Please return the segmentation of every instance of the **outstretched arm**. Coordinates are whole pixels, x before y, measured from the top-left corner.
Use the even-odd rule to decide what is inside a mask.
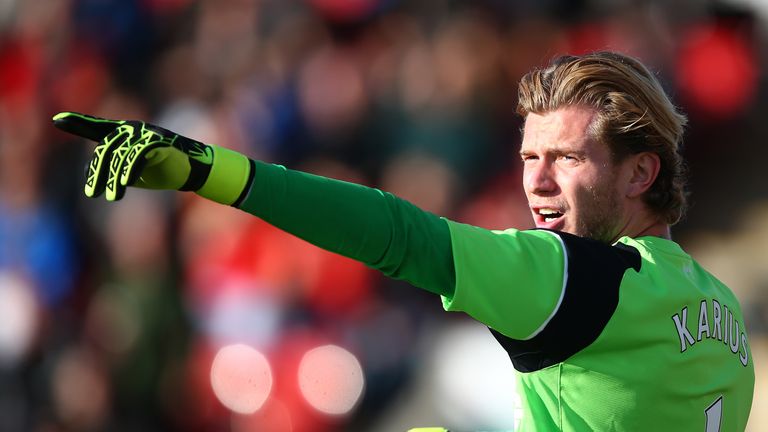
[[[373,188],[292,170],[276,165],[256,161],[253,181],[250,190],[240,208],[284,230],[324,249],[355,259],[383,272],[387,276],[407,281],[416,286],[438,294],[449,296],[454,292],[454,274],[449,229],[446,221],[391,194]]]
[[[416,286],[437,294],[451,296],[454,291],[454,273],[449,229],[446,221],[388,193],[368,187],[287,169],[281,166],[255,161],[225,148],[201,143],[162,128],[139,121],[109,120],[76,113],[65,112],[54,116],[54,124],[60,129],[98,142],[86,178],[85,195],[95,198],[105,192],[108,201],[120,200],[129,186],[157,189],[188,190],[220,203],[234,206],[261,218],[271,224],[322,248],[362,262],[390,277],[405,280]]]

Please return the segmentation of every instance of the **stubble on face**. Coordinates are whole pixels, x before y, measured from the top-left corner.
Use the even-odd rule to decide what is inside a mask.
[[[606,243],[612,243],[619,229],[618,225],[621,219],[622,211],[622,204],[615,186],[617,175],[614,168],[609,168],[606,174],[598,183],[589,186],[582,190],[580,202],[581,215],[577,221],[574,234],[582,237],[591,238]]]

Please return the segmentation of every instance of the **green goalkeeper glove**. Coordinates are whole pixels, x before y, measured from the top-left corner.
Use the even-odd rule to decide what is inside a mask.
[[[110,120],[72,112],[62,112],[52,118],[56,127],[72,134],[98,142],[89,165],[84,191],[87,197],[97,197],[106,191],[106,200],[115,201],[123,198],[127,185],[143,188],[194,191],[204,197],[223,204],[237,206],[244,199],[253,177],[253,162],[243,155],[225,148],[201,143],[157,126],[134,120]]]

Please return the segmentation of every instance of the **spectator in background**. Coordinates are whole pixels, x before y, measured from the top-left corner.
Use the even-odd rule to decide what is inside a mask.
[[[63,134],[51,134],[46,117],[66,107],[110,117],[149,118],[178,131],[227,145],[261,159],[307,168],[331,165],[358,167],[355,178],[367,185],[392,187],[427,207],[441,208],[458,219],[492,229],[528,223],[513,150],[521,121],[514,119],[514,87],[524,72],[558,52],[582,52],[605,47],[625,49],[641,57],[665,78],[664,85],[683,100],[694,124],[686,152],[691,158],[697,209],[676,234],[693,245],[744,297],[763,299],[760,281],[765,279],[761,249],[745,239],[737,243],[721,227],[746,230],[720,210],[727,205],[746,215],[760,215],[759,207],[742,207],[765,194],[736,179],[759,177],[765,148],[753,145],[765,140],[760,56],[766,43],[755,36],[761,32],[760,9],[739,11],[700,2],[597,5],[569,1],[445,3],[396,2],[324,2],[159,0],[129,1],[52,0],[45,3],[15,0],[0,3],[0,133],[20,152],[16,135],[41,135],[22,163],[36,171],[38,187],[28,205],[52,224],[27,236],[15,222],[4,230],[19,239],[48,237],[46,252],[34,258],[52,271],[22,269],[22,247],[0,245],[6,259],[2,292],[14,298],[0,314],[9,323],[0,339],[12,342],[5,354],[17,366],[4,370],[3,409],[8,430],[29,430],[33,424],[55,425],[61,399],[51,395],[55,370],[80,370],[92,383],[104,379],[105,400],[90,407],[91,417],[106,425],[123,410],[124,397],[114,397],[113,376],[124,382],[135,372],[115,373],[113,355],[83,355],[82,346],[98,350],[113,331],[109,325],[95,338],[92,323],[124,319],[109,311],[136,300],[125,289],[140,280],[106,257],[129,255],[108,236],[109,210],[84,210],[71,175],[84,165],[89,147],[74,147]],[[168,244],[153,268],[169,277],[168,285],[183,297],[173,300],[152,295],[142,297],[148,310],[163,303],[181,307],[189,343],[184,365],[200,383],[184,392],[190,398],[168,398],[166,390],[190,377],[181,373],[167,375],[159,395],[144,402],[157,405],[151,415],[170,429],[189,430],[193,412],[216,420],[197,425],[229,424],[229,415],[209,393],[210,357],[198,357],[196,348],[209,340],[191,265],[204,273],[220,264],[184,256],[195,236],[194,220],[224,216],[185,197],[176,201],[138,199],[129,204],[148,211],[168,224]],[[412,349],[424,338],[432,341],[431,322],[446,319],[427,296],[421,297],[396,283],[369,274],[360,278],[365,306],[381,312],[362,320],[326,322],[362,358],[366,371],[392,387],[367,386],[362,403],[349,420],[361,415],[373,429],[380,421],[369,397],[381,408],[408,397],[408,371],[427,360]],[[267,321],[247,327],[276,345],[287,343],[292,326],[313,318],[300,294],[316,292],[304,283],[271,285],[280,298],[294,294],[294,302],[259,303]],[[393,355],[363,345],[398,334],[410,334],[409,340],[397,339],[412,356]],[[334,111],[344,122],[323,111],[323,86],[348,95]],[[470,186],[443,197],[423,194],[428,182],[444,190],[457,179]],[[0,188],[13,196],[27,188],[17,181],[2,165]],[[724,114],[711,114],[718,93],[743,97]],[[265,228],[256,223],[233,226],[233,233],[252,239]],[[296,255],[296,272],[313,273],[308,251]],[[306,249],[273,232],[264,247],[290,243],[297,251]],[[227,239],[211,237],[200,250],[227,248]],[[765,322],[765,310],[756,299],[751,309],[754,322]],[[376,322],[397,322],[386,335],[370,330]],[[725,181],[706,174],[716,167],[731,173]],[[481,128],[489,132],[478,146],[471,134]],[[16,120],[24,105],[33,105],[26,120]],[[33,273],[48,289],[19,276]],[[215,277],[206,284],[211,290],[225,283]],[[358,11],[335,7],[354,4],[364,5]],[[424,403],[405,403],[423,414]],[[403,188],[419,178],[421,188]],[[731,150],[723,155],[721,142],[728,142]],[[328,68],[329,59],[339,62],[339,68]],[[440,405],[454,415],[462,410]],[[193,130],[187,125],[210,125]],[[734,258],[748,249],[745,259]]]

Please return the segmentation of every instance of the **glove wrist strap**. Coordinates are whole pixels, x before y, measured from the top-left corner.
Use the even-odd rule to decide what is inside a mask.
[[[247,157],[237,152],[219,146],[211,145],[214,155],[210,173],[204,184],[195,192],[200,196],[222,204],[237,206],[244,197],[251,183],[253,174],[252,163]]]

